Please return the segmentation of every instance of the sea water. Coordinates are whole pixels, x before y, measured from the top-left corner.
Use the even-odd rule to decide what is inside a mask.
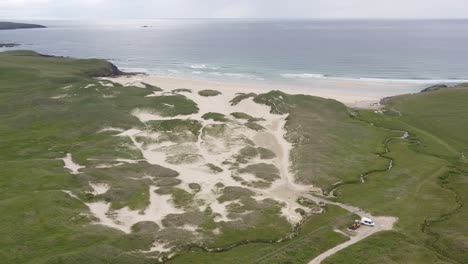
[[[0,43],[17,43],[22,45],[15,48],[4,48],[0,50],[29,49],[45,54],[86,58],[101,58],[109,60],[124,70],[144,72],[170,77],[258,82],[306,83],[322,79],[421,83],[460,82],[468,80],[468,20],[267,20],[200,19],[196,20],[146,20],[112,21],[24,21],[46,25],[48,29],[36,29],[0,31]]]

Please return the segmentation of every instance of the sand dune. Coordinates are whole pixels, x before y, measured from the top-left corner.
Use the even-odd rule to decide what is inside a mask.
[[[293,224],[299,222],[302,217],[295,209],[300,208],[308,212],[309,209],[298,204],[296,200],[304,193],[313,190],[318,191],[312,186],[302,186],[294,183],[294,176],[290,172],[289,152],[292,146],[284,139],[285,132],[284,128],[286,115],[271,114],[268,106],[255,103],[252,98],[244,100],[233,107],[230,102],[242,89],[231,87],[219,89],[221,95],[209,97],[202,96],[197,93],[203,89],[219,87],[192,84],[189,88],[193,91],[182,94],[197,104],[200,110],[195,114],[171,117],[162,117],[155,110],[135,108],[132,112],[143,123],[155,120],[186,119],[197,120],[205,127],[223,123],[215,121],[202,119],[203,114],[212,112],[224,114],[229,120],[225,123],[229,132],[219,137],[206,136],[205,138],[199,137],[197,142],[176,143],[164,142],[159,141],[160,133],[134,128],[123,132],[117,135],[130,138],[133,143],[141,152],[145,160],[151,164],[155,164],[178,171],[181,175],[177,177],[183,182],[177,186],[191,193],[188,183],[196,183],[201,186],[201,190],[195,194],[195,199],[201,203],[200,209],[210,206],[213,211],[218,214],[216,221],[234,221],[227,217],[227,203],[217,202],[216,183],[222,183],[226,186],[240,187],[254,191],[257,200],[270,198],[285,204],[281,214]],[[243,184],[232,177],[232,171],[222,163],[236,156],[243,147],[247,146],[246,140],[250,140],[255,143],[257,147],[263,147],[271,150],[277,155],[273,160],[263,162],[276,165],[280,172],[280,179],[274,181],[269,188],[257,188]],[[129,233],[131,226],[139,221],[153,221],[160,224],[162,219],[169,213],[181,213],[169,200],[165,200],[153,193],[155,188],[151,187],[151,203],[144,213],[136,214],[126,208],[109,212],[109,206],[101,202],[88,204],[96,217],[100,219],[100,223]],[[169,85],[151,77],[135,76],[130,78],[124,77],[111,80],[124,84],[142,81],[153,85],[162,86],[165,92],[155,92],[159,95],[167,94],[172,89],[187,88],[176,82]],[[229,115],[234,112],[242,112],[263,119],[257,123],[267,129],[263,131],[255,131],[243,125],[244,120],[239,120]],[[176,164],[172,164],[169,160],[170,154],[181,153],[199,156],[195,162]],[[221,173],[213,174],[205,167],[208,162],[224,169]],[[152,142],[159,142],[144,144],[140,138],[148,138]],[[118,129],[103,128],[104,131],[118,131]],[[251,164],[259,160],[253,159]],[[249,178],[244,174],[245,179]]]

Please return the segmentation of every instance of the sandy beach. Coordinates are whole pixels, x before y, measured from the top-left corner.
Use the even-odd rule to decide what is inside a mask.
[[[351,107],[376,109],[380,107],[379,102],[382,98],[403,94],[418,92],[432,84],[430,82],[426,83],[421,82],[356,80],[320,79],[316,79],[311,82],[305,83],[296,83],[290,84],[262,82],[254,82],[212,81],[192,79],[186,79],[169,77],[152,75],[135,75],[137,76],[118,77],[117,81],[126,85],[141,85],[140,82],[144,82],[155,85],[167,90],[185,88],[195,90],[212,89],[232,93],[264,93],[273,90],[279,90],[291,94],[305,94],[339,101]],[[114,77],[113,81],[117,80]]]

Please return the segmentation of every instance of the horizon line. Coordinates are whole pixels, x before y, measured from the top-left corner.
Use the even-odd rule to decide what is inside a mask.
[[[312,20],[320,21],[333,20],[368,20],[381,21],[410,20],[468,20],[468,17],[452,18],[388,18],[364,17],[360,17],[352,18],[354,17],[344,18],[333,17],[327,18],[313,18],[299,17],[295,18],[289,17],[246,17],[244,18],[238,17],[189,17],[185,18],[181,17],[180,18],[176,17],[147,18],[41,18],[20,18],[8,19],[8,18],[0,20],[0,22],[17,21],[51,20],[74,21],[80,20],[97,21],[107,20],[111,21],[116,20]]]

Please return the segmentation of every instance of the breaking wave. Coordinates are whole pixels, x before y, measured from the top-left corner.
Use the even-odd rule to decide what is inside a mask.
[[[351,81],[374,82],[406,83],[421,84],[428,84],[449,83],[453,83],[468,82],[468,79],[404,79],[382,78],[369,78],[365,77],[361,78],[345,77],[334,76],[322,74],[312,73],[286,73],[280,74],[282,78],[294,79],[323,79],[332,80]]]

